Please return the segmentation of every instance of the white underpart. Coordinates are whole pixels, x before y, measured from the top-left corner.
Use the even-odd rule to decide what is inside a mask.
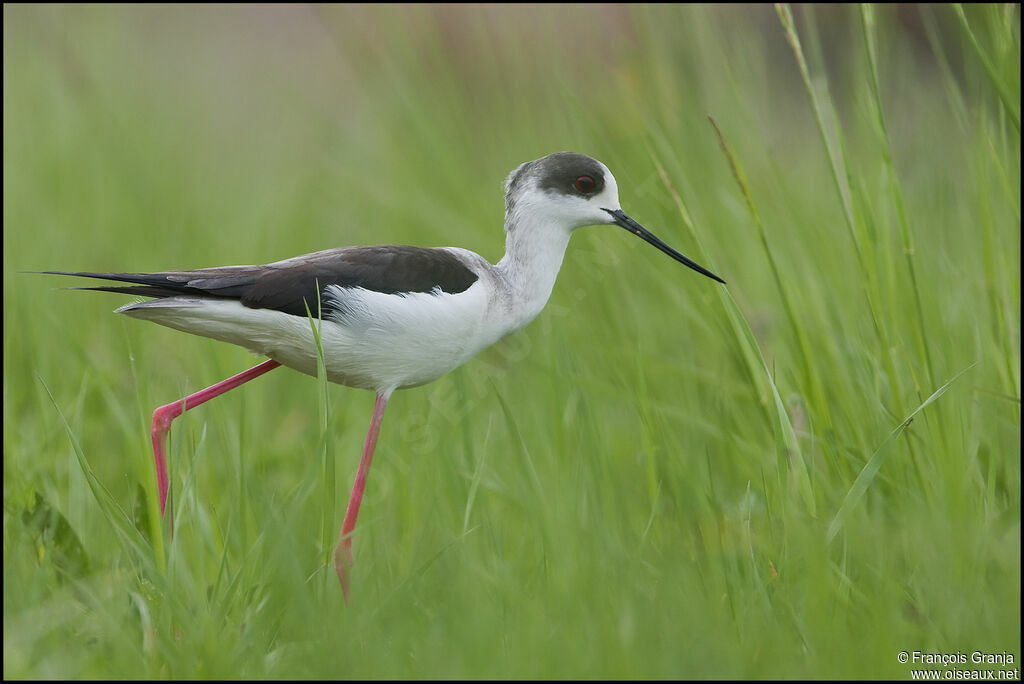
[[[325,313],[320,332],[329,381],[381,392],[427,383],[449,372],[498,338],[494,334],[490,340],[482,329],[488,300],[481,280],[462,293],[388,295],[359,288],[328,288],[323,304]],[[130,305],[118,311],[183,331],[242,346],[309,375],[317,374],[317,350],[310,319],[270,309],[251,309],[237,301],[183,297],[175,297]],[[332,312],[334,302],[343,302],[343,313]]]
[[[324,293],[321,338],[329,381],[388,394],[395,389],[420,385],[443,376],[504,336],[528,324],[543,309],[551,293],[572,232],[578,227],[613,222],[604,209],[619,210],[616,180],[605,167],[605,188],[600,195],[587,199],[545,192],[528,183],[522,188],[506,221],[506,256],[495,266],[473,252],[458,248],[448,248],[479,276],[477,281],[463,293],[451,294],[436,290],[431,293],[386,294],[361,288],[328,287]],[[237,301],[181,296],[142,302],[119,308],[119,312],[187,332],[241,346],[309,375],[317,374],[317,350],[309,319],[269,309],[249,308]]]

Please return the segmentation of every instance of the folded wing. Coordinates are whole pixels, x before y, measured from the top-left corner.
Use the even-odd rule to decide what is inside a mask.
[[[467,289],[479,278],[455,253],[443,248],[424,248],[396,245],[331,249],[260,266],[234,266],[183,271],[146,273],[45,272],[55,274],[79,276],[131,284],[80,288],[87,290],[115,292],[148,297],[164,298],[184,296],[217,299],[233,299],[250,308],[276,310],[305,318],[307,309],[315,314],[319,300],[325,299],[324,292],[326,287],[357,288],[388,294],[444,292],[455,295]]]

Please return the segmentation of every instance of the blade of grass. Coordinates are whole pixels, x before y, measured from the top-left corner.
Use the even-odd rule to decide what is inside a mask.
[[[782,464],[786,465],[790,484],[798,489],[808,512],[812,517],[816,517],[816,506],[804,458],[790,418],[749,324],[732,297],[726,285],[717,290],[752,378],[756,385],[762,387],[767,379],[768,391],[772,398],[771,404],[765,404],[775,429],[777,462],[782,476]],[[648,153],[679,212],[697,248],[696,253],[701,263],[708,263],[710,268],[714,268],[713,262],[701,244],[689,212],[660,161],[648,145]]]
[[[1001,246],[993,194],[987,194],[980,203],[981,217],[979,224],[981,231],[982,260],[984,271],[987,275],[985,288],[989,305],[994,340],[1001,340],[1010,347],[993,355],[1006,361],[998,366],[1003,385],[1010,395],[1020,396],[1020,361],[1019,346],[1019,335],[1015,330],[1020,319],[1019,296],[1015,297],[1010,293],[1011,282],[1019,277],[1019,264],[1015,267],[1007,263],[1009,250]],[[989,187],[992,166],[998,173],[1001,181],[1007,182],[1006,172],[989,134],[990,123],[983,116],[979,125],[992,161],[992,165],[984,163],[986,157],[979,149],[976,174],[979,180]],[[1004,186],[1019,229],[1020,218],[1019,209],[1012,192]],[[1015,299],[1019,302],[1016,306],[1012,303]]]
[[[1007,87],[997,73],[990,57],[982,47],[971,29],[963,10],[961,3],[954,3],[952,7],[963,30],[976,54],[981,62],[985,72],[996,91],[1000,100],[1016,131],[1020,134],[1020,112],[1013,107],[1015,99],[1010,93]],[[1019,94],[1016,100],[1019,104]]]
[[[933,393],[898,425],[889,434],[876,449],[858,475],[833,519],[830,523],[825,539],[830,542],[834,539],[856,505],[874,480],[888,453],[885,448],[909,426],[917,414],[944,394],[955,381],[976,365],[976,363],[963,369]]]
[[[923,356],[926,366],[928,383],[933,387],[935,383],[935,377],[926,322],[925,321],[919,282],[914,260],[915,253],[901,184],[893,162],[892,149],[881,98],[877,64],[877,53],[875,39],[874,6],[865,3],[860,5],[860,14],[868,61],[873,106],[883,157],[887,172],[888,184],[894,206],[896,207],[904,255],[913,293],[918,326],[918,336],[916,340],[919,354]]]
[[[640,433],[641,446],[644,457],[649,501],[653,508],[658,495],[660,478],[656,455],[657,446],[654,437],[654,417],[649,397],[649,393],[643,368],[643,359],[647,356],[640,352],[643,341],[641,337],[637,342],[638,353],[634,356],[636,376],[638,380],[637,407],[642,426]]]
[[[153,557],[152,549],[135,528],[126,512],[118,504],[109,491],[96,476],[85,456],[77,437],[71,428],[54,396],[41,376],[36,372],[37,378],[46,392],[59,416],[72,445],[80,466],[92,493],[104,516],[117,533],[126,551],[140,564],[150,567]]]
[[[854,210],[851,179],[853,175],[843,141],[842,129],[831,97],[828,93],[827,81],[822,81],[825,87],[825,96],[839,143],[836,150],[830,143],[820,103],[814,87],[789,5],[784,3],[777,3],[775,8],[796,60],[800,74],[808,94],[822,143],[829,160],[829,166],[834,187],[839,198],[850,239],[854,247],[865,286],[864,290],[873,325],[878,341],[884,369],[890,380],[892,391],[891,399],[897,413],[902,413],[902,392],[899,386],[899,378],[903,376],[897,372],[893,352],[894,347],[882,322],[884,318],[881,314],[881,297],[877,290],[877,267],[871,269],[862,240]]]
[[[535,500],[529,506],[530,510],[538,512],[540,517],[546,519],[548,509],[547,498],[542,480],[512,412],[502,393],[494,382],[489,381],[501,407],[509,433],[522,456],[526,464],[534,491]],[[548,560],[548,550],[552,548],[548,524],[541,524],[536,527],[541,530],[542,554],[542,566],[546,572]]]
[[[724,299],[731,318],[737,322],[736,328],[740,330],[747,346],[756,352],[771,390],[773,401],[773,410],[771,416],[774,426],[777,458],[786,465],[786,470],[789,474],[789,486],[798,490],[811,517],[816,517],[816,505],[804,457],[789,416],[774,379],[764,360],[755,337],[750,327],[731,294],[726,292]]]
[[[319,418],[321,432],[318,447],[321,457],[321,469],[323,484],[323,508],[321,524],[321,552],[323,556],[325,567],[330,567],[333,558],[335,517],[336,481],[336,463],[329,453],[328,422],[329,424],[328,383],[322,341],[322,305],[318,278],[316,282],[317,300],[317,315],[314,320],[309,308],[308,302],[304,302],[309,322],[317,349],[317,370]]]
[[[152,545],[158,569],[162,574],[166,569],[166,561],[162,519],[159,504],[159,496],[157,486],[156,462],[152,457],[146,460],[148,466],[145,470],[146,475],[143,479],[143,487],[146,494],[149,535]],[[151,445],[148,439],[149,432],[146,428],[150,425],[145,413],[138,390],[138,377],[133,350],[129,341],[128,351],[129,367],[133,385],[136,389],[135,396],[139,423],[144,426],[141,436],[140,453],[146,453],[152,449]]]
[[[943,48],[939,30],[935,17],[935,6],[922,4],[918,6],[923,28],[930,47],[941,72],[943,81],[952,110],[958,123],[963,131],[967,131],[969,127],[969,117],[963,94],[958,81],[947,59]]]
[[[800,353],[803,360],[802,373],[805,385],[810,391],[814,403],[824,418],[827,430],[834,429],[829,403],[826,398],[819,376],[811,362],[817,356],[812,353],[805,331],[798,318],[788,290],[785,286],[779,267],[769,244],[766,230],[749,188],[744,171],[738,159],[728,145],[714,118],[709,115],[708,118],[717,136],[720,146],[728,161],[734,178],[739,186],[749,211],[754,221],[763,249],[767,257],[775,283],[783,302],[789,324],[800,348]]]

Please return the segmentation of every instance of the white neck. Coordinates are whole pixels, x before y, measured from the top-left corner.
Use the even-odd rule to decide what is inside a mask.
[[[554,286],[572,231],[570,227],[547,220],[524,216],[520,213],[514,213],[506,219],[506,254],[496,266],[495,271],[505,287],[509,332],[523,327],[539,314],[546,304]]]

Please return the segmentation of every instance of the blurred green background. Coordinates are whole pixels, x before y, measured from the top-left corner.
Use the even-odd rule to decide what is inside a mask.
[[[909,677],[898,652],[1020,652],[1020,6],[700,6],[4,6],[4,676],[8,678],[429,677]],[[328,247],[384,243],[464,246],[496,262],[503,254],[502,180],[518,164],[562,149],[596,156],[617,175],[623,208],[660,237],[729,281],[724,289],[617,229],[587,228],[575,234],[549,305],[536,321],[439,381],[392,398],[354,539],[353,603],[344,605],[329,560],[372,409],[372,395],[282,370],[176,420],[170,441],[175,537],[159,522],[148,425],[152,409],[256,363],[245,350],[109,314],[128,297],[56,290],[76,282],[27,270],[151,271],[273,261]]]

